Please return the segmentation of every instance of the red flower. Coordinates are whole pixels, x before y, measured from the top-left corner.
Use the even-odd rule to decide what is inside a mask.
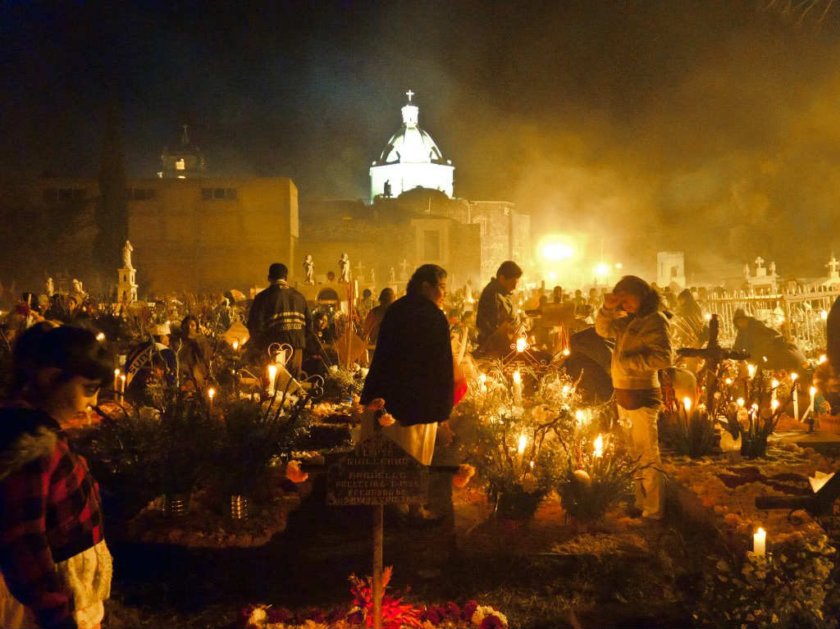
[[[464,605],[461,611],[461,618],[466,621],[470,621],[473,615],[478,607],[478,603],[474,600],[468,600]]]
[[[479,626],[479,629],[506,629],[505,625],[498,617],[494,615],[489,616],[485,617]]]

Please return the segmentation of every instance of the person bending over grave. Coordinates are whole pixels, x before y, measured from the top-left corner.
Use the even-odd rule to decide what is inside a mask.
[[[670,367],[673,361],[668,319],[660,310],[660,295],[647,282],[635,276],[625,276],[617,283],[612,292],[604,295],[604,304],[597,314],[595,328],[600,337],[616,339],[611,361],[611,372],[620,423],[628,427],[632,457],[637,458],[641,467],[635,490],[636,507],[644,518],[656,520],[663,518],[664,495],[658,443],[657,420],[662,403],[658,370]]]
[[[806,366],[807,360],[803,353],[793,344],[787,342],[781,333],[769,327],[755,318],[747,315],[743,309],[737,309],[733,315],[733,322],[738,331],[732,349],[746,351],[750,356],[749,360],[762,368],[774,370],[802,371]]]

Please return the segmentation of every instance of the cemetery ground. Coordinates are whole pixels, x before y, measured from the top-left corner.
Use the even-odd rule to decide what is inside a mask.
[[[412,526],[392,514],[385,519],[385,564],[394,566],[393,590],[407,591],[407,599],[420,605],[473,599],[506,613],[512,627],[532,628],[597,627],[687,627],[695,624],[698,607],[719,605],[722,599],[709,595],[709,581],[728,589],[727,576],[713,573],[724,561],[738,566],[747,551],[749,518],[742,503],[761,493],[780,493],[761,482],[763,462],[690,461],[678,459],[665,464],[672,471],[666,519],[657,523],[627,517],[625,505],[618,506],[600,523],[581,527],[567,521],[555,494],[546,499],[531,520],[509,521],[492,517],[491,507],[479,486],[453,491],[454,518],[434,525]],[[181,523],[163,518],[146,522],[145,540],[137,530],[126,536],[124,524],[113,523],[109,530],[116,573],[106,628],[223,628],[239,626],[241,608],[257,602],[298,609],[311,606],[330,608],[349,603],[347,576],[371,574],[371,509],[367,507],[335,507],[325,505],[325,475],[313,474],[311,480],[297,487],[284,482],[276,515],[284,521],[266,542],[255,534],[259,518],[227,526],[244,545],[234,546],[220,534],[221,544],[206,544],[186,534],[158,534],[152,529],[190,529],[189,518],[205,518],[199,511]],[[793,447],[768,458],[787,469],[795,458],[803,465],[786,479],[795,493],[811,468],[832,464],[834,459]],[[771,537],[785,526],[812,535],[823,530],[804,513],[791,522],[786,513],[777,515]],[[720,612],[718,627],[733,626]],[[711,477],[731,479],[719,486]],[[740,474],[750,482],[731,483]]]

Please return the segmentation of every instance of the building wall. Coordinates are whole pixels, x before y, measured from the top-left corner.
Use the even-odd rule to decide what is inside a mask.
[[[175,290],[214,291],[264,285],[268,266],[275,260],[289,265],[291,275],[297,274],[296,244],[298,237],[297,189],[289,178],[204,178],[199,179],[155,179],[133,180],[129,182],[129,237],[135,250],[133,258],[142,292],[159,292]]]

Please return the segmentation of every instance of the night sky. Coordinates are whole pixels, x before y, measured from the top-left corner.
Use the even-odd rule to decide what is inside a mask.
[[[743,262],[759,254],[776,260],[780,271],[819,276],[831,251],[840,254],[840,235],[828,228],[840,205],[840,6],[823,13],[830,0],[815,0],[809,12],[780,0],[569,1],[556,3],[446,1],[350,2],[73,2],[51,3],[7,2],[0,5],[0,166],[4,176],[50,174],[96,176],[107,102],[120,103],[128,175],[154,177],[163,145],[177,143],[181,121],[188,121],[214,175],[290,176],[304,199],[366,197],[368,166],[400,124],[399,109],[409,88],[416,91],[421,123],[456,166],[456,193],[464,198],[512,200],[533,214],[538,228],[586,231],[606,238],[627,228],[650,235],[653,248],[684,248],[696,263]]]

